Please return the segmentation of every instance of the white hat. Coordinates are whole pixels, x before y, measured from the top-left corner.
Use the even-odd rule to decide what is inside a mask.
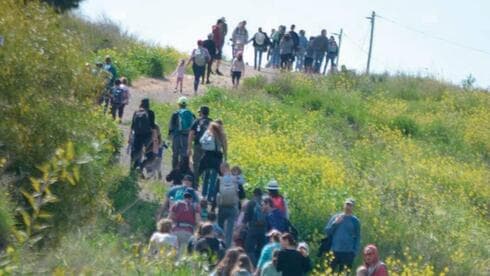
[[[303,248],[307,251],[305,252],[309,252],[309,247],[307,243],[305,242],[300,242],[297,247],[298,250],[302,248]]]
[[[187,97],[183,96],[179,98],[177,102],[179,105],[186,105],[188,101]]]
[[[276,180],[272,180],[268,182],[266,189],[269,190],[279,190],[279,185],[277,181]]]

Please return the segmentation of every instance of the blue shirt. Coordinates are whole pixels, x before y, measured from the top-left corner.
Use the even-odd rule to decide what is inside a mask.
[[[360,224],[359,220],[356,216],[350,215],[345,215],[341,223],[337,224],[334,223],[336,217],[344,214],[337,214],[332,216],[325,228],[325,233],[328,235],[332,235],[332,245],[331,250],[334,252],[353,252],[356,256],[359,251],[360,247]]]
[[[175,202],[181,200],[183,200],[183,195],[186,189],[188,189],[189,188],[183,185],[177,185],[175,186],[174,186],[168,191],[167,196],[171,202]],[[200,200],[199,199],[195,191],[193,190],[192,196],[193,198],[193,202],[196,203]]]
[[[302,49],[306,49],[308,46],[309,41],[308,40],[305,36],[301,36],[300,34],[299,39],[299,48]]]
[[[281,246],[280,243],[279,243],[273,242],[275,243],[270,243],[264,246],[261,252],[261,254],[257,264],[257,268],[263,269],[263,268],[267,262],[271,261],[273,256],[273,252],[276,250],[281,250]]]

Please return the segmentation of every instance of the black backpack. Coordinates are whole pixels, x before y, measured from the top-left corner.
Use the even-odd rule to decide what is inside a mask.
[[[194,140],[199,141],[208,128],[209,125],[212,120],[209,118],[201,118],[203,119],[198,119],[198,122],[195,135],[196,139]]]
[[[115,104],[122,104],[124,100],[124,93],[125,93],[123,89],[119,87],[114,87],[111,92],[112,96],[112,102]]]
[[[133,120],[133,130],[136,135],[145,134],[147,134],[151,132],[151,125],[149,115],[147,111],[145,110],[139,110],[135,112]]]

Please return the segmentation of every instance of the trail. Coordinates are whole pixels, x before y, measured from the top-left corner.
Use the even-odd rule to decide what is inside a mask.
[[[122,150],[120,158],[120,164],[129,170],[130,158],[126,151],[126,147],[130,131],[130,126],[133,114],[137,110],[142,99],[145,98],[150,98],[150,106],[156,103],[175,103],[179,97],[184,96],[190,98],[194,97],[193,87],[194,75],[185,75],[183,89],[183,93],[178,92],[174,93],[175,83],[175,77],[171,77],[167,79],[158,79],[143,77],[133,82],[130,88],[130,93],[131,97],[129,103],[126,107],[120,128],[122,129],[124,137],[124,150]],[[224,61],[220,67],[220,71],[225,75],[219,76],[213,73],[210,78],[211,84],[207,85],[199,85],[197,96],[203,96],[209,87],[215,87],[232,88],[230,73],[230,63]],[[244,78],[251,77],[258,75],[262,75],[271,78],[277,73],[271,69],[261,69],[260,73],[252,68],[254,67],[246,66]],[[140,185],[142,189],[140,194],[140,198],[151,201],[155,200],[155,196],[148,185],[154,185],[146,181],[140,181]],[[165,158],[163,168],[164,177],[169,171],[170,166],[167,158]],[[162,126],[161,132],[164,137],[166,130],[166,126]],[[161,121],[166,121],[170,118],[157,118]],[[167,157],[171,154],[170,151],[167,151]]]

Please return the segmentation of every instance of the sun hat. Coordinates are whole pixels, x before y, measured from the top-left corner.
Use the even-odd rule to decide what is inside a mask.
[[[273,180],[269,181],[266,187],[267,190],[279,190],[279,185],[277,181],[276,180]]]
[[[179,105],[186,105],[188,101],[187,97],[183,96],[179,98],[177,102]]]
[[[344,202],[344,204],[349,204],[353,206],[355,205],[355,200],[352,198],[347,198]]]

